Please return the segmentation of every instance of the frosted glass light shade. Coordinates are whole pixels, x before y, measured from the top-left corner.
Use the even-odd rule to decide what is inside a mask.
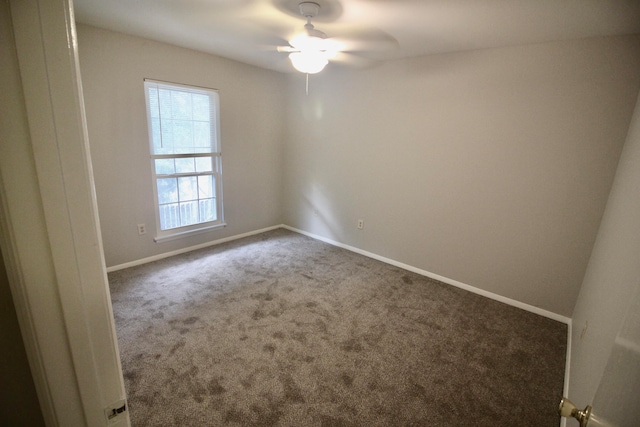
[[[328,60],[322,52],[314,51],[308,52],[296,52],[290,53],[289,57],[295,69],[303,73],[314,74],[319,72],[328,64]]]

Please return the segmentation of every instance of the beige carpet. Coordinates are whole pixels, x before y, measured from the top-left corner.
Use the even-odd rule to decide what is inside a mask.
[[[131,417],[134,426],[502,426],[558,427],[556,409],[562,393],[567,329],[565,325],[280,228],[270,232],[109,274],[115,317]]]

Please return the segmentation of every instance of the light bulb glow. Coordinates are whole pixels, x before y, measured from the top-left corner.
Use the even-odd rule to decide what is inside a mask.
[[[295,37],[290,41],[290,45],[298,51],[288,55],[295,69],[301,72],[309,74],[314,74],[320,72],[327,64],[329,59],[335,58],[341,49],[341,44],[333,40],[304,33]]]
[[[306,34],[300,34],[292,39],[290,42],[291,46],[301,51],[305,51],[309,50],[320,51],[324,50],[325,39],[319,38],[321,37],[310,36]]]
[[[332,59],[335,58],[342,49],[342,45],[338,42],[334,40],[326,39],[323,40],[323,46],[324,44],[323,50],[325,54],[328,59]]]
[[[289,55],[289,57],[295,69],[306,74],[314,74],[319,72],[328,64],[328,60],[322,52],[318,51],[304,51],[300,52],[294,52]]]

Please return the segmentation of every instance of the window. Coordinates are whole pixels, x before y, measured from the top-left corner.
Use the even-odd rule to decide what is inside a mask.
[[[171,237],[224,225],[222,204],[221,157],[219,134],[219,99],[217,91],[213,90],[146,80],[144,84],[145,88],[152,168],[158,231],[157,241]]]

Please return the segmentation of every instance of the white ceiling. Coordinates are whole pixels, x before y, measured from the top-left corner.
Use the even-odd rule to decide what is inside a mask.
[[[378,60],[579,38],[628,34],[640,34],[640,0],[312,0],[321,5],[320,15],[313,20],[314,25],[329,36],[352,41],[347,45],[354,53],[340,57],[353,63],[358,57]],[[265,68],[281,71],[293,71],[285,53],[277,53],[275,46],[287,44],[287,40],[302,29],[305,22],[298,12],[298,0],[74,0],[76,18],[78,22],[210,53]]]

